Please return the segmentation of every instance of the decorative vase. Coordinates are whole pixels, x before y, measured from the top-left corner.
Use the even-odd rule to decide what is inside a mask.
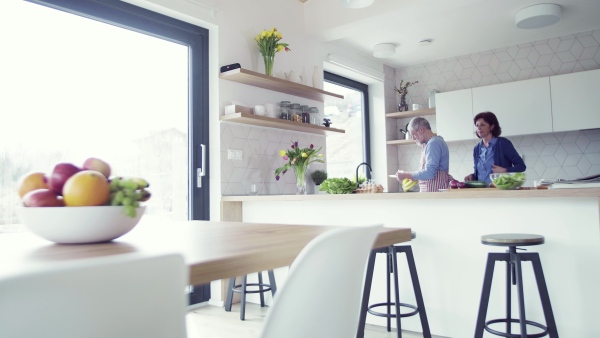
[[[401,95],[401,101],[399,105],[398,106],[398,111],[401,112],[408,111],[408,106],[406,102],[406,95]]]
[[[296,194],[298,195],[307,194],[306,187],[306,174],[308,170],[308,166],[293,166],[293,168],[296,178]]]
[[[264,62],[265,66],[265,74],[269,76],[273,76],[273,72],[274,56],[276,55],[272,54],[274,55],[263,55]]]
[[[313,86],[314,88],[323,89],[323,72],[320,68],[319,66],[314,66],[313,76],[312,80]]]

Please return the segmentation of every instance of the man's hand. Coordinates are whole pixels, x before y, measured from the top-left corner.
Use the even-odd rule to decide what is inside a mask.
[[[474,175],[472,174],[470,174],[464,178],[464,181],[473,181],[474,179]]]
[[[405,178],[409,178],[409,179],[413,180],[413,178],[412,173],[399,170],[398,170],[396,174],[396,176],[399,182],[402,182]]]

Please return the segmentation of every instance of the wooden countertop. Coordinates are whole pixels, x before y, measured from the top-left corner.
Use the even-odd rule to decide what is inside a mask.
[[[520,190],[501,190],[493,188],[485,189],[467,189],[456,191],[452,191],[433,193],[420,193],[416,192],[404,193],[386,193],[364,194],[320,194],[298,195],[276,195],[242,196],[222,196],[221,201],[228,202],[280,201],[324,200],[353,200],[406,199],[468,199],[491,198],[561,198],[584,197],[600,197],[600,188],[574,189],[542,189]]]

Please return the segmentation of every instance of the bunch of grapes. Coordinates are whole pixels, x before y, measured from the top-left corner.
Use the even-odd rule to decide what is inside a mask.
[[[136,210],[139,206],[139,203],[147,201],[150,197],[150,192],[144,189],[149,188],[149,184],[146,180],[139,178],[130,178],[114,177],[110,183],[110,198],[109,203],[113,206],[124,206],[126,214],[131,217],[136,217]]]

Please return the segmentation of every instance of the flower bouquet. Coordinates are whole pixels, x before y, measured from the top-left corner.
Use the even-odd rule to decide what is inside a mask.
[[[395,91],[400,94],[401,98],[401,102],[399,105],[399,109],[397,109],[401,112],[404,111],[408,111],[408,106],[406,103],[406,96],[408,92],[408,87],[409,87],[418,83],[418,81],[413,82],[407,81],[403,87],[403,80],[400,81],[399,88],[395,86]]]
[[[322,158],[324,154],[317,154],[321,149],[321,147],[315,150],[312,143],[308,148],[300,148],[297,141],[291,145],[291,149],[287,150],[280,150],[280,156],[287,162],[282,166],[275,170],[275,174],[276,180],[279,180],[281,175],[285,174],[291,167],[294,171],[297,181],[297,194],[306,194],[306,174],[309,164],[316,162],[324,163]]]
[[[276,28],[273,28],[268,31],[264,30],[255,37],[255,41],[257,42],[260,51],[263,57],[265,65],[265,74],[271,76],[272,76],[275,53],[279,52],[283,50],[290,51],[289,45],[286,43],[282,43],[278,42],[282,39],[282,34],[278,32]]]

